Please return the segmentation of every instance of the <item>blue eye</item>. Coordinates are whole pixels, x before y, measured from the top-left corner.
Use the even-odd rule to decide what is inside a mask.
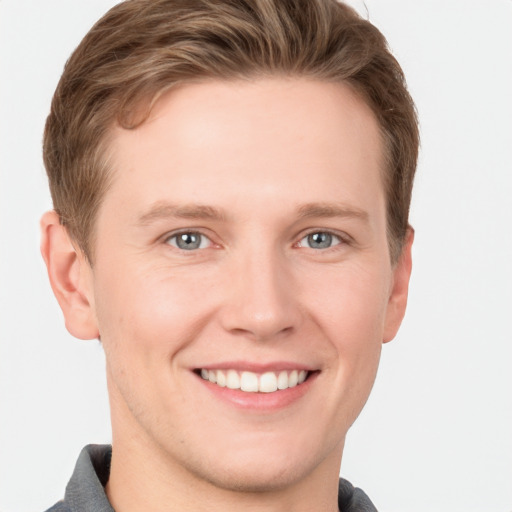
[[[172,246],[182,250],[190,251],[200,249],[204,249],[210,246],[211,242],[206,236],[200,233],[196,232],[183,232],[172,236],[167,239],[167,243],[168,243]]]
[[[314,232],[307,235],[302,239],[300,240],[299,245],[302,247],[308,247],[314,249],[327,249],[339,244],[343,241],[337,236],[331,233],[327,232],[317,231],[319,232]]]

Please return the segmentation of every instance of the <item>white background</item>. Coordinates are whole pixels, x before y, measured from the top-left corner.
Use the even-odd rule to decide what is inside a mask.
[[[416,229],[415,260],[408,313],[398,338],[384,348],[381,369],[370,402],[349,435],[341,473],[368,493],[381,512],[512,512],[512,0],[366,0],[370,19],[382,30],[404,68],[420,114],[423,142],[411,218]],[[68,335],[47,281],[38,247],[38,217],[50,204],[41,157],[41,135],[50,100],[65,60],[94,21],[115,2],[111,0],[0,0],[0,512],[42,511],[61,497],[81,446],[91,442],[110,442],[102,351],[97,342],[78,342]],[[356,0],[352,2],[366,17],[364,4]]]

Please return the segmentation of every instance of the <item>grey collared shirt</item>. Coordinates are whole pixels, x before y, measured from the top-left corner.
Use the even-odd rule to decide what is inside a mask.
[[[81,451],[72,476],[66,488],[64,499],[53,506],[46,512],[115,512],[109,502],[104,489],[109,477],[112,448],[108,445],[88,445]],[[346,480],[340,478],[339,485],[338,505],[341,512],[378,512],[367,496],[361,489],[354,487]]]

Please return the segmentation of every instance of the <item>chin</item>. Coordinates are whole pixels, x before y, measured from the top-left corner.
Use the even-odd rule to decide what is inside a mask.
[[[309,472],[304,468],[293,467],[291,463],[281,466],[272,461],[272,464],[264,467],[247,464],[237,464],[237,467],[225,467],[221,468],[217,466],[209,471],[205,468],[195,468],[196,476],[205,481],[220,489],[244,493],[262,493],[277,492],[292,486],[297,482],[304,478]]]
[[[309,443],[302,439],[300,444],[293,443],[283,450],[286,444],[283,440],[279,450],[273,442],[252,444],[249,449],[233,446],[232,450],[220,450],[216,453],[207,453],[208,450],[203,451],[201,460],[189,459],[182,465],[198,479],[207,482],[220,489],[245,493],[267,493],[278,492],[291,487],[312,475],[317,471],[321,472],[324,465],[341,464],[341,448],[320,446],[311,439]]]

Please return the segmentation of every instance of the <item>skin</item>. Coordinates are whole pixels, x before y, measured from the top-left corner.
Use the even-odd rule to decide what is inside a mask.
[[[111,149],[114,180],[101,205],[96,222],[93,267],[72,242],[53,211],[42,218],[42,252],[69,331],[78,338],[91,339],[100,336],[106,355],[113,433],[113,460],[107,492],[113,507],[121,512],[140,510],[263,510],[288,511],[337,510],[337,483],[345,435],[365,403],[375,380],[382,344],[394,338],[405,311],[411,264],[412,230],[396,265],[389,258],[381,164],[383,151],[377,123],[370,109],[345,85],[297,79],[278,78],[243,82],[209,82],[180,87],[160,99],[148,121],[135,130],[113,129]],[[315,372],[300,396],[289,403],[260,404],[254,395],[241,402],[221,396],[192,370],[206,366],[219,367],[227,361],[241,365],[286,363],[306,366]],[[176,245],[176,231],[202,233],[201,249],[183,250]],[[323,249],[311,245],[310,233],[331,233],[333,242]]]

